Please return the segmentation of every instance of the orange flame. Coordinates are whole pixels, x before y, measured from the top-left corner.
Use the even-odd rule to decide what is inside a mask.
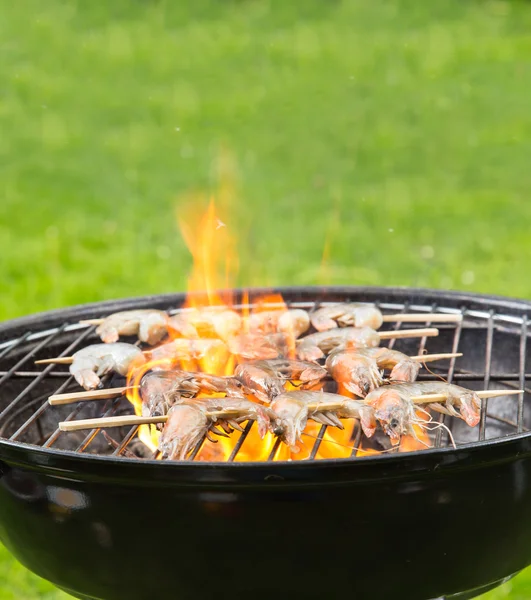
[[[183,237],[193,258],[193,267],[188,280],[188,293],[182,310],[169,321],[170,340],[144,353],[146,359],[144,364],[135,366],[128,375],[128,397],[137,415],[142,415],[142,400],[139,387],[145,374],[150,370],[178,368],[187,371],[197,371],[220,376],[232,376],[237,363],[243,359],[231,343],[236,339],[253,344],[254,336],[275,337],[281,327],[279,319],[289,309],[280,294],[269,294],[250,303],[248,293],[243,293],[241,310],[236,311],[234,289],[238,268],[235,240],[231,237],[225,221],[211,199],[204,214],[198,217],[197,213],[180,209],[178,219]],[[308,460],[317,438],[321,440],[315,459],[339,458],[371,454],[377,451],[354,448],[358,423],[352,419],[343,421],[344,429],[328,427],[320,439],[321,425],[310,421],[305,430],[297,452],[293,452],[269,433],[261,440],[256,426],[251,427],[242,444],[239,431],[230,435],[205,440],[196,457],[200,461],[225,461],[233,454],[236,445],[240,446],[234,461],[263,461],[274,455],[273,460]],[[138,434],[143,443],[156,452],[161,434],[155,425],[141,425]],[[286,331],[284,324],[282,334],[283,351],[294,359],[296,336],[294,331]],[[221,395],[203,392],[198,397]],[[399,450],[404,451],[408,443],[405,439]],[[286,389],[296,389],[295,383],[286,385]],[[198,198],[193,199],[196,212]],[[419,429],[419,438],[426,434]],[[350,395],[344,390],[338,390],[345,395]]]

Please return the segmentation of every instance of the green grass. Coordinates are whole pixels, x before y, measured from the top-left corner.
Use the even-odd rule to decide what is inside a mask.
[[[241,259],[239,284],[252,285],[334,283],[408,285],[453,288],[526,297],[531,295],[528,273],[531,172],[531,113],[529,106],[531,4],[523,1],[393,0],[205,1],[123,0],[83,2],[71,0],[0,0],[0,291],[0,319],[55,307],[109,298],[184,289],[190,260],[175,226],[174,212],[194,190],[207,194],[219,188],[221,148],[231,156],[230,173],[220,179],[235,181],[226,224],[239,234]],[[30,575],[0,549],[0,598],[61,598],[51,587]],[[525,599],[531,597],[531,576],[523,576],[489,598]],[[329,259],[323,268],[321,259],[325,238],[329,243]]]

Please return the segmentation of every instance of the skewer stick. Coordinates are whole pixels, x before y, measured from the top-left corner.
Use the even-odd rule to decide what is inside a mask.
[[[132,415],[126,415],[124,416],[86,419],[74,421],[59,422],[59,429],[64,432],[81,430],[86,429],[92,429],[116,427],[135,425],[164,423],[168,420],[168,416],[160,416],[148,417]],[[221,417],[226,418],[236,417],[240,413],[236,410],[220,410],[206,412],[205,416],[213,418]]]
[[[101,318],[97,319],[92,319],[80,320],[79,322],[80,324],[89,325],[99,325],[103,323],[105,319]]]
[[[56,364],[62,364],[69,365],[73,363],[73,357],[57,357],[53,358],[45,359],[35,361],[35,364],[39,365]]]
[[[419,329],[404,329],[380,332],[378,332],[380,339],[395,339],[404,338],[427,337],[433,337],[439,335],[439,330],[435,328],[423,328]]]
[[[442,353],[440,354],[429,354],[423,355],[411,356],[410,359],[416,362],[432,362],[446,359],[457,358],[463,356],[463,353]]]
[[[486,390],[476,392],[479,398],[483,399],[502,396],[516,395],[524,393],[524,390]],[[443,402],[447,400],[447,395],[443,394],[425,394],[411,398],[414,403],[421,404]]]
[[[409,329],[378,332],[380,339],[409,338],[420,337],[429,337],[438,336],[439,332],[437,328],[423,328],[419,329]],[[35,361],[35,364],[41,365],[54,364],[72,364],[73,360],[73,357],[57,357],[55,358],[49,358]],[[146,351],[147,355],[152,351]]]
[[[48,400],[49,404],[53,406],[70,404],[81,401],[102,400],[120,397],[130,390],[134,390],[137,386],[131,386],[125,387],[104,389],[85,391],[87,392],[77,392],[54,395],[50,396]]]
[[[147,417],[131,415],[114,417],[86,419],[82,420],[60,422],[59,427],[61,431],[75,431],[85,429],[91,429],[117,427],[135,425],[164,423],[168,420],[168,416]],[[488,398],[501,396],[521,394],[524,390],[488,390],[476,392],[480,398]],[[448,397],[443,394],[427,394],[411,398],[416,403],[429,403],[445,401]],[[308,409],[322,411],[333,410],[341,407],[341,403],[331,402],[317,402],[308,404]],[[237,410],[219,410],[204,413],[207,417],[222,418],[228,418],[239,415]]]
[[[383,315],[383,322],[417,322],[424,323],[428,322],[437,323],[456,323],[462,321],[462,314],[425,313],[400,313],[398,314]]]

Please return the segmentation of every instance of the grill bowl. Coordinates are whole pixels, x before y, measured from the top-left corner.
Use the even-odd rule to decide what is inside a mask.
[[[405,454],[309,462],[239,463],[177,463],[83,454],[0,439],[0,540],[29,568],[78,598],[118,599],[168,596],[181,599],[208,599],[229,593],[239,597],[338,598],[345,593],[359,598],[419,600],[473,597],[531,564],[531,436],[524,430],[528,416],[514,429],[490,418],[484,431],[486,441],[467,440],[457,448],[441,448]],[[480,376],[476,388],[496,379],[496,373],[514,373],[517,385],[526,380],[527,340],[526,316],[531,304],[526,302],[425,290],[373,288],[280,289],[290,302],[357,300],[393,305],[467,311],[459,348],[465,354],[467,368]],[[83,306],[11,321],[0,326],[0,342],[17,339],[29,331],[48,331],[87,318],[131,308],[180,306],[184,296],[170,295]],[[493,402],[492,409],[514,419],[520,405],[512,404],[513,416]],[[451,336],[437,338],[445,347],[430,346],[430,351],[447,351]],[[0,388],[0,407],[6,407],[14,398]],[[0,370],[16,365],[16,348],[7,364],[0,363]],[[37,383],[33,392],[46,392],[43,381]],[[50,357],[58,349],[52,344],[48,350]]]

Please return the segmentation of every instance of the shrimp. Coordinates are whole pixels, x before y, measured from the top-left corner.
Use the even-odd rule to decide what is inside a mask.
[[[200,442],[207,433],[210,425],[209,419],[200,408],[186,404],[175,404],[168,412],[168,419],[163,428],[159,441],[159,449],[163,455],[171,460],[185,460],[190,451]]]
[[[242,384],[237,378],[212,375],[206,373],[175,370],[177,371],[159,371],[151,372],[143,377],[140,387],[140,395],[142,399],[143,416],[156,416],[165,415],[173,404],[183,398],[191,398],[197,396],[200,392],[207,393],[223,393],[238,397],[244,398]]]
[[[240,331],[242,322],[241,316],[236,312],[223,306],[214,306],[201,309],[193,309],[181,312],[169,319],[169,329],[180,336],[192,339],[196,339],[199,337],[215,337],[226,340],[235,335]]]
[[[380,369],[393,368],[389,378],[393,381],[402,381],[411,382],[416,380],[421,365],[406,355],[398,351],[385,348],[375,348],[345,349],[337,349],[330,354],[326,361],[326,367],[333,378],[351,392],[361,397],[365,396],[370,392],[383,384],[383,379]]]
[[[153,369],[165,368],[181,361],[207,360],[212,370],[218,371],[218,367],[223,368],[226,364],[230,355],[228,348],[223,341],[214,338],[191,340],[179,338],[167,343],[152,349],[149,353],[152,360],[161,364]]]
[[[481,400],[474,391],[451,384],[440,382],[417,382],[404,384],[395,384],[377,389],[372,392],[365,398],[365,402],[375,409],[375,415],[385,432],[391,439],[392,443],[396,444],[402,435],[411,435],[417,437],[413,427],[414,424],[425,425],[428,421],[419,418],[416,414],[416,406],[411,398],[425,394],[438,393],[444,394],[448,397],[444,404],[438,403],[430,403],[430,408],[449,415],[462,418],[471,428],[479,423],[480,417]]]
[[[279,395],[273,402],[271,407],[278,417],[277,429],[281,438],[294,452],[298,451],[296,444],[300,440],[308,419],[324,424],[343,428],[339,417],[348,418],[356,418],[360,420],[364,432],[369,438],[374,434],[376,427],[373,408],[363,402],[350,399],[338,394],[310,391],[293,391]]]
[[[392,387],[398,388],[400,394],[407,394],[411,397],[427,394],[444,394],[448,397],[444,403],[435,402],[428,406],[438,412],[463,419],[470,427],[476,426],[480,422],[481,404],[481,400],[475,391],[452,384],[440,381],[431,381],[429,382],[418,382],[407,384],[397,384]]]
[[[294,339],[298,338],[310,328],[310,318],[306,310],[298,309],[290,309],[288,310],[270,310],[255,312],[249,318],[249,327],[251,332],[268,333],[282,333]]]
[[[277,415],[269,408],[243,398],[226,396],[225,398],[201,398],[194,400],[186,400],[184,402],[198,408],[202,411],[206,413],[217,411],[226,411],[233,413],[229,416],[209,417],[213,422],[217,421],[226,422],[231,425],[237,424],[247,420],[253,420],[257,422],[259,435],[262,439],[269,430],[276,430],[276,425]]]
[[[271,359],[287,354],[289,351],[289,340],[282,334],[277,334],[267,335],[252,333],[242,333],[229,339],[227,343],[231,353],[244,360]]]
[[[317,331],[325,331],[331,329],[348,326],[361,327],[369,327],[376,330],[380,328],[383,322],[383,316],[379,309],[370,305],[355,303],[341,303],[323,307],[310,314],[311,323]]]
[[[276,396],[285,392],[284,385],[285,381],[299,382],[302,389],[311,388],[320,382],[327,374],[326,369],[310,362],[286,359],[271,359],[254,361],[236,366],[235,376],[261,401],[268,403]]]
[[[118,341],[120,335],[137,335],[140,341],[153,345],[159,342],[166,336],[169,318],[167,313],[159,310],[149,309],[143,310],[133,310],[120,312],[108,315],[95,331],[105,343],[113,343]]]
[[[96,344],[84,348],[73,355],[73,361],[70,367],[70,372],[79,384],[87,390],[98,388],[101,382],[100,377],[109,372],[114,371],[125,376],[131,367],[138,363],[139,365],[145,362],[145,358],[139,348],[133,345],[124,343],[111,343],[107,344]]]
[[[309,335],[302,339],[297,341],[297,357],[303,360],[314,361],[324,357],[324,355],[332,350],[340,347],[347,348],[366,348],[379,346],[380,338],[377,332],[370,328],[366,327],[354,328],[356,327],[347,327],[345,328],[319,332]]]

